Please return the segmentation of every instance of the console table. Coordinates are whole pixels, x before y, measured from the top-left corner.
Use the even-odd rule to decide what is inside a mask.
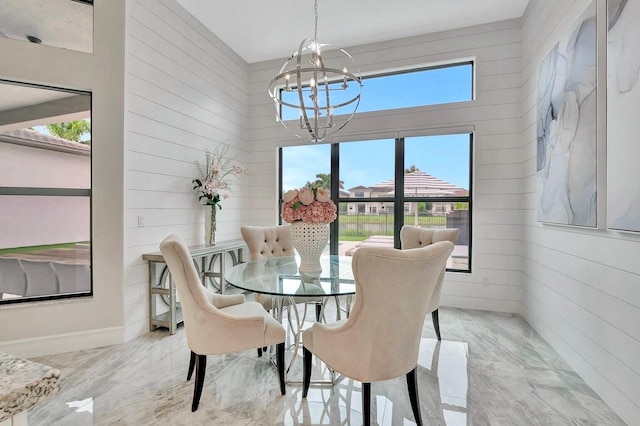
[[[174,334],[179,323],[183,321],[182,312],[176,301],[176,291],[175,286],[169,275],[169,271],[161,252],[144,253],[142,258],[148,262],[149,272],[149,324],[151,332],[158,327],[164,327],[170,329],[170,334]],[[202,283],[206,286],[206,279],[211,280],[215,287],[215,279],[218,279],[220,293],[224,293],[226,284],[225,277],[225,256],[229,255],[234,266],[243,262],[243,249],[247,247],[243,239],[217,242],[213,245],[199,245],[189,246],[189,251],[196,267],[200,272]],[[168,310],[158,313],[157,302],[162,297],[168,305]]]

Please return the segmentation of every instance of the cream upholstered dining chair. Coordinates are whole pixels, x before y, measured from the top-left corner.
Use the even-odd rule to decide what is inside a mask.
[[[241,226],[241,232],[242,236],[246,243],[249,251],[250,260],[256,260],[266,258],[285,256],[295,256],[295,251],[291,234],[291,225],[264,226]],[[273,307],[273,300],[272,296],[263,294],[254,294],[254,299],[262,304],[266,310],[271,310]],[[319,319],[322,306],[322,299],[304,298],[294,298],[295,303],[301,303],[312,302],[316,304],[316,318]]]
[[[248,248],[250,260],[256,260],[266,258],[285,256],[294,256],[295,252],[291,235],[290,225],[280,225],[276,226],[241,226],[241,234]],[[254,293],[254,299],[263,305],[264,309],[271,310],[273,307],[273,303],[272,296]]]
[[[197,410],[204,382],[207,355],[224,354],[264,347],[277,344],[276,357],[281,394],[285,394],[284,370],[285,328],[276,320],[257,302],[244,302],[244,295],[221,295],[211,292],[203,286],[186,245],[179,236],[173,234],[165,238],[159,246],[176,286],[182,309],[187,343],[191,351],[191,360],[196,362],[196,376],[192,406],[192,411]]]
[[[13,296],[25,296],[27,292],[27,281],[26,274],[19,261],[17,258],[4,258],[0,257],[0,300],[7,294]]]
[[[356,298],[348,319],[328,324],[316,323],[304,331],[302,337],[304,358],[303,365],[303,398],[307,396],[311,375],[312,353],[330,368],[348,377],[362,382],[362,404],[364,424],[370,425],[370,382],[386,380],[406,375],[411,404],[417,425],[422,425],[418,397],[416,369],[424,320],[435,288],[446,265],[446,260],[454,248],[451,242],[443,241],[418,249],[404,250],[382,247],[361,247],[355,253],[352,260],[352,267],[356,290]]]
[[[401,245],[402,249],[409,249],[423,247],[441,241],[449,241],[455,244],[455,242],[460,234],[460,230],[456,228],[440,229],[421,228],[416,226],[404,225],[401,229],[400,233]],[[429,308],[427,312],[431,312],[432,320],[437,339],[441,341],[441,336],[439,324],[439,314],[440,296],[444,279],[444,271],[443,271],[431,300]]]

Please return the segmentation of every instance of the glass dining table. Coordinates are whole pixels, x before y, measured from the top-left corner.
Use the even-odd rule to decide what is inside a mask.
[[[280,297],[323,297],[351,295],[355,294],[355,287],[351,265],[352,257],[332,255],[321,257],[322,272],[317,277],[298,273],[299,258],[292,256],[265,258],[238,264],[226,272],[225,279],[227,283],[243,290],[252,292]]]
[[[273,296],[273,314],[283,324],[282,314],[284,306],[291,306],[295,307],[296,303],[322,301],[322,308],[319,317],[324,318],[324,308],[329,297],[336,297],[336,319],[340,320],[341,312],[341,307],[338,296],[346,296],[345,311],[348,317],[348,308],[351,302],[351,298],[355,293],[355,285],[351,265],[352,257],[332,255],[321,257],[322,271],[319,276],[310,276],[298,271],[300,258],[292,256],[288,256],[259,259],[236,265],[225,272],[225,280],[229,284],[245,291]],[[288,374],[301,347],[301,332],[306,315],[300,317],[297,309],[292,309],[295,317],[294,341],[291,347],[291,357],[286,370]],[[298,381],[292,381],[287,378],[287,383],[298,383]],[[293,324],[289,318],[290,327]]]

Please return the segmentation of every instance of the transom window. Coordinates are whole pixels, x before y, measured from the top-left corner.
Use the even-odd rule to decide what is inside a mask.
[[[462,62],[461,63],[433,66],[420,69],[415,69],[363,76],[364,91],[357,111],[358,113],[385,110],[469,101],[473,100],[473,62]],[[280,90],[280,95],[285,102],[298,103],[294,97],[298,96],[296,92]],[[288,120],[300,119],[291,107],[283,111],[282,120]]]

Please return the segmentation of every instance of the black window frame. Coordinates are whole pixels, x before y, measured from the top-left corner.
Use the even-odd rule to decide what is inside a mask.
[[[0,299],[0,306],[4,305],[45,301],[75,298],[81,298],[92,297],[94,293],[93,264],[94,266],[93,249],[93,149],[89,152],[90,176],[89,188],[41,187],[18,187],[0,186],[0,196],[76,197],[89,197],[89,240],[90,238],[89,255],[90,262],[89,265],[89,291],[61,293],[48,295],[33,296],[29,296],[7,299]],[[90,122],[93,123],[93,93],[90,91],[58,87],[54,86],[3,79],[0,79],[0,84],[5,84],[50,90],[81,95],[89,96],[90,111],[89,116]],[[93,144],[93,134],[91,137]]]
[[[468,203],[468,269],[462,269],[448,268],[447,271],[453,272],[472,273],[472,265],[473,193],[473,154],[474,136],[473,132],[462,131],[457,134],[469,134],[469,188],[466,196],[457,196],[405,197],[404,191],[405,149],[405,137],[395,138],[394,181],[394,196],[375,198],[365,197],[361,198],[341,197],[339,187],[340,183],[339,168],[340,161],[339,154],[340,143],[349,143],[348,141],[331,143],[331,166],[330,170],[331,182],[331,199],[338,205],[342,203],[353,203],[357,205],[370,202],[381,203],[390,203],[394,217],[394,248],[401,248],[400,235],[400,230],[404,223],[405,212],[404,207],[406,202],[429,202],[433,203],[452,202],[461,202]],[[331,254],[339,254],[339,229],[340,214],[330,225],[330,238],[329,245]],[[282,153],[287,146],[281,146],[279,150],[279,165],[278,176],[279,194],[283,194]],[[282,223],[281,217],[282,199],[279,199],[279,210],[280,223]],[[431,133],[427,136],[439,136]]]

